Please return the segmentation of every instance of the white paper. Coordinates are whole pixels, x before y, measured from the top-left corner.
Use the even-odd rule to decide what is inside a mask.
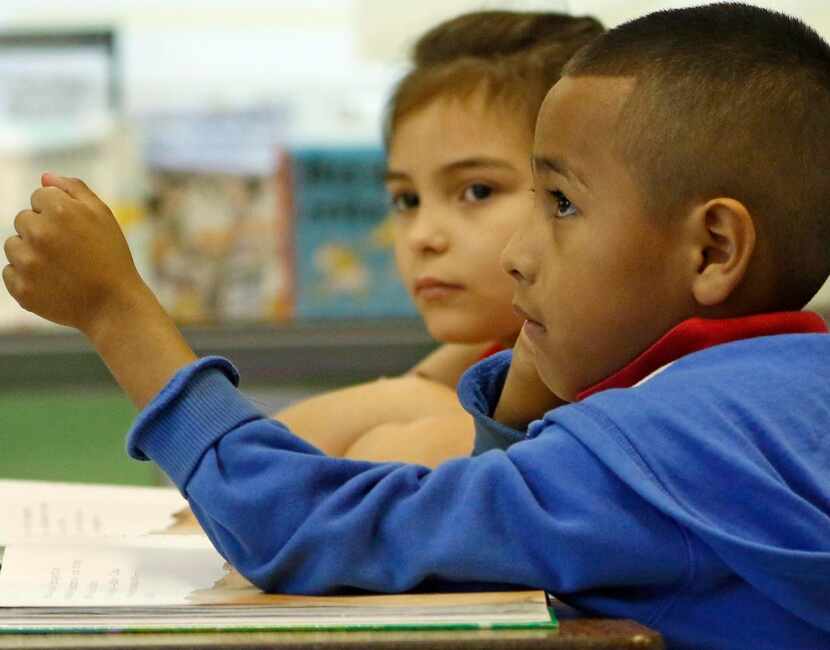
[[[128,535],[137,535],[163,531],[176,522],[174,514],[187,507],[187,502],[175,488],[164,488],[0,480],[0,544],[18,539],[36,539],[46,537]]]
[[[137,538],[75,538],[50,541],[42,540],[6,545],[0,576],[0,607],[68,607],[192,605],[189,598],[194,592],[209,589],[227,574],[224,560],[213,548],[205,536],[151,535]]]

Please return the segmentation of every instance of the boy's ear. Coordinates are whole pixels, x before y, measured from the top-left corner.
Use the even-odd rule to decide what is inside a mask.
[[[728,198],[716,198],[698,207],[692,215],[696,246],[697,268],[692,287],[694,297],[698,304],[708,307],[719,306],[730,297],[744,279],[756,244],[756,230],[752,216],[741,202]]]

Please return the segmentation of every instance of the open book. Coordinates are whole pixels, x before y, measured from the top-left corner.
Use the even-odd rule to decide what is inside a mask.
[[[204,535],[135,534],[162,527],[184,503],[178,493],[158,509],[170,509],[165,518],[154,512],[142,523],[142,507],[136,506],[127,534],[117,534],[115,520],[100,523],[104,535],[78,534],[35,534],[32,520],[24,528],[0,521],[0,632],[80,632],[206,630],[476,628],[552,628],[557,626],[543,591],[533,591],[309,597],[266,594],[234,573]],[[113,495],[112,487],[73,486],[60,493],[65,497],[75,489],[90,496],[85,509],[77,502],[74,509],[61,500],[49,500],[49,492],[63,489],[59,483],[32,486],[32,494],[39,491],[41,503],[61,503],[66,512],[92,512],[93,493]],[[5,498],[19,486],[0,481],[0,517],[20,510],[20,505],[10,504]],[[126,500],[132,488],[116,488]]]
[[[168,487],[143,487],[16,480],[0,480],[0,545],[9,540],[37,539],[46,537],[132,535],[171,531],[177,523],[177,515],[189,505],[176,488]]]

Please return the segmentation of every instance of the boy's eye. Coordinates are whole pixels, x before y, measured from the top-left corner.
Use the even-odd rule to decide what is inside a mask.
[[[465,188],[463,195],[463,200],[470,202],[476,202],[485,200],[492,195],[494,189],[490,186],[482,183],[473,183]]]
[[[550,196],[555,200],[557,205],[556,216],[561,218],[564,217],[572,216],[577,213],[576,207],[567,197],[564,193],[558,190],[549,191]]]
[[[418,194],[411,192],[401,192],[391,196],[391,207],[396,212],[405,212],[416,208],[419,206],[420,200]]]

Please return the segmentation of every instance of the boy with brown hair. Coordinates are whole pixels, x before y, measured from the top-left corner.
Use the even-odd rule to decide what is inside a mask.
[[[461,382],[460,397],[477,421],[477,456],[447,462],[437,468],[331,459],[260,414],[235,391],[236,373],[225,359],[196,359],[137,276],[107,208],[79,181],[48,176],[6,247],[12,265],[3,271],[7,286],[25,307],[86,332],[134,402],[144,409],[129,437],[131,454],[155,459],[180,486],[215,545],[244,575],[268,590],[316,593],[347,587],[393,592],[427,584],[510,584],[540,587],[589,612],[633,618],[662,631],[672,648],[816,648],[830,645],[830,344],[822,319],[798,310],[828,273],[826,192],[830,48],[808,27],[779,14],[734,3],[656,13],[619,27],[578,55],[542,104],[534,145],[535,184],[540,206],[506,248],[503,265],[516,281],[516,308],[527,319],[515,351],[498,354],[474,367]]]

